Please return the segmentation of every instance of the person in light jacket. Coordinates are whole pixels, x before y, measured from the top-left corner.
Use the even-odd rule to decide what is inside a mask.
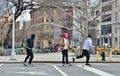
[[[77,58],[73,57],[73,62],[75,62],[75,59],[84,58],[82,57],[86,56],[86,65],[90,65],[89,62],[90,58],[90,54],[89,51],[92,46],[92,38],[91,40],[92,36],[90,35],[89,34],[83,45],[82,50],[82,54],[78,56],[75,57]]]

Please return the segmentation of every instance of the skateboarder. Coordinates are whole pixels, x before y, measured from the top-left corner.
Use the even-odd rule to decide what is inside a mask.
[[[33,34],[32,34],[30,39],[29,37],[26,41],[26,45],[27,43],[26,49],[27,55],[23,63],[25,66],[29,65],[34,66],[30,63],[32,63],[33,57],[34,57],[33,52],[32,50],[34,46],[34,42],[35,34]],[[26,63],[29,58],[28,64]]]

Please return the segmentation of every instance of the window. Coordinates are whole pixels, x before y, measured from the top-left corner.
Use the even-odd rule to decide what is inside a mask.
[[[91,11],[91,16],[94,16],[94,11]]]
[[[118,28],[116,26],[115,30],[115,34],[117,34]]]
[[[102,18],[102,22],[112,21],[111,20],[111,14],[106,14],[108,15],[103,15]]]
[[[115,19],[117,22],[117,12],[115,12]]]
[[[54,19],[55,18],[51,17],[51,22],[54,22]]]
[[[111,11],[112,10],[112,6],[110,5],[106,5],[108,6],[103,6],[102,8],[102,12]]]
[[[117,0],[115,2],[115,4],[116,2],[115,7],[117,7]]]
[[[110,24],[108,25],[102,25],[101,28],[102,29],[101,32],[102,35],[107,35],[108,33],[112,33],[112,25]]]
[[[109,0],[102,0],[102,2],[111,1]]]
[[[96,14],[97,15],[99,15],[99,11],[97,9]]]
[[[118,38],[115,38],[115,43],[117,43],[118,42]]]
[[[104,43],[108,43],[108,39],[106,38],[104,38]]]
[[[42,22],[44,22],[44,17],[42,17]]]
[[[49,22],[49,19],[46,19],[46,22]]]

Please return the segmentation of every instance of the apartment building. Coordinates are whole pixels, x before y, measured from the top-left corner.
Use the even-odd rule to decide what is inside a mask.
[[[119,13],[120,15],[120,11],[119,9],[120,5],[118,4],[120,4],[120,0],[100,0],[98,4],[99,5],[94,6],[96,7],[91,7],[91,16],[94,17],[98,15],[101,15],[96,19],[99,20],[99,23],[95,29],[97,30],[97,45],[100,46],[107,46],[115,48],[119,48],[120,46],[120,32],[119,34],[120,26],[120,17]]]
[[[61,35],[65,30],[67,32],[68,38],[70,42],[73,36],[73,9],[71,8],[69,8],[67,9],[66,10],[61,16],[60,21],[61,29],[62,30],[61,33],[62,31]]]
[[[35,11],[31,11],[30,15],[31,13],[31,28],[30,26],[31,30],[31,34],[32,33],[36,34],[36,39],[35,40],[36,46],[47,47],[51,46],[54,42],[53,40],[54,38],[53,39],[54,35],[54,16],[53,16],[55,12],[54,13],[55,10],[51,8],[51,9],[44,11],[38,11],[40,10]]]
[[[71,16],[69,15],[72,15],[73,10],[70,9],[69,6],[65,6],[65,4],[63,7],[59,7],[62,8],[60,9],[56,8],[57,7],[52,7],[52,6],[47,8],[43,8],[43,10],[34,10],[30,12],[31,16],[31,24],[30,29],[31,27],[31,32],[36,34],[36,40],[35,38],[36,46],[46,47],[50,47],[54,45],[54,44],[58,44],[61,37],[62,32],[66,30],[68,35],[68,38],[71,39],[72,35],[72,21],[73,21]],[[65,11],[60,10],[63,9],[65,9]]]

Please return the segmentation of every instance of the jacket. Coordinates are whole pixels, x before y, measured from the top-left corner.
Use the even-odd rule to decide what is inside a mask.
[[[60,38],[59,46],[61,50],[64,50],[65,42],[64,43],[64,38],[62,38],[61,40]],[[70,48],[69,42],[67,40],[67,46],[68,48],[66,49]]]
[[[31,49],[34,47],[34,41],[35,35],[33,34],[32,33],[31,38],[29,38],[26,40],[27,46],[26,48]]]

